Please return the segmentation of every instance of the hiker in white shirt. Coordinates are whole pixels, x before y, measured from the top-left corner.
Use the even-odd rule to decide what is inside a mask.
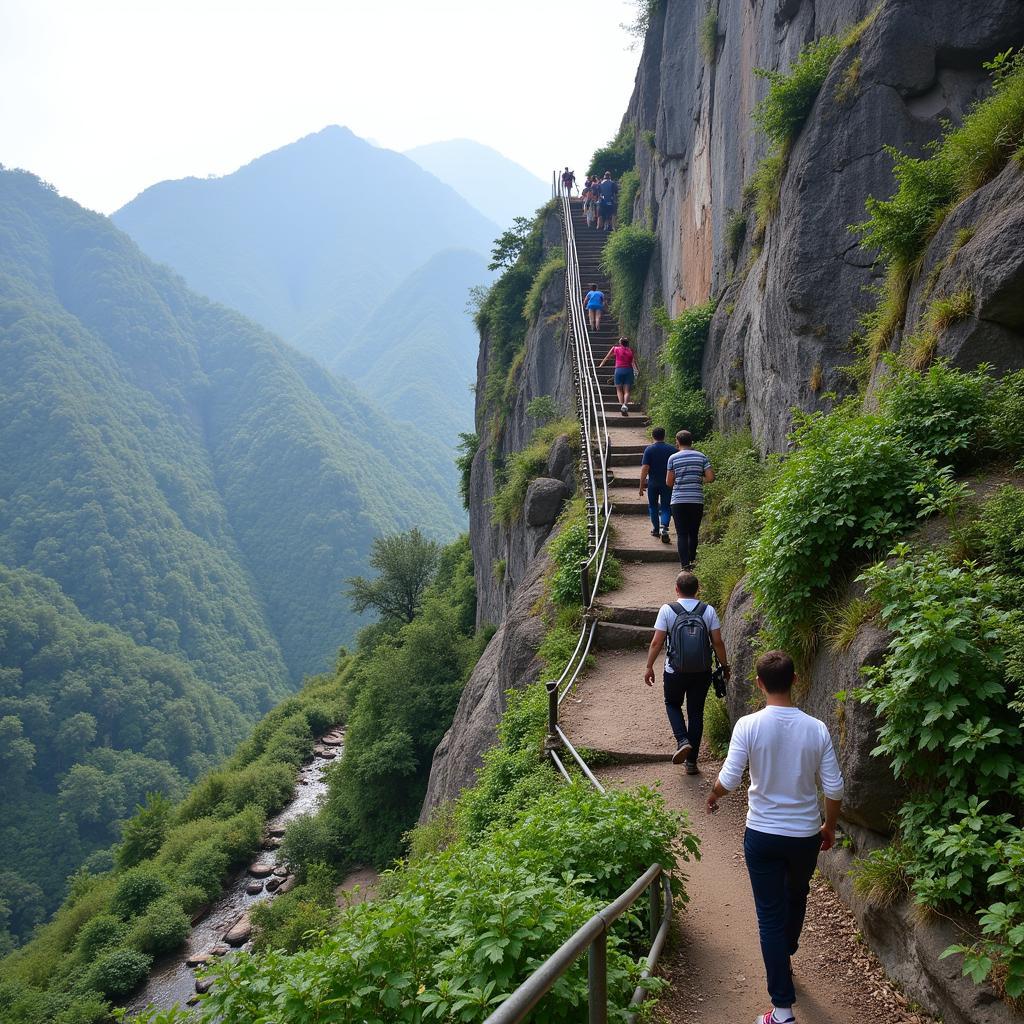
[[[661,605],[650,645],[644,679],[646,686],[653,686],[655,677],[654,664],[667,639],[668,644],[663,677],[666,711],[678,747],[671,761],[676,764],[685,762],[687,774],[698,775],[697,759],[703,732],[704,706],[712,681],[711,653],[713,648],[728,680],[730,672],[719,619],[715,609],[698,598],[699,581],[692,572],[683,571],[676,578],[676,603]],[[685,699],[686,715],[682,712]],[[680,619],[679,629],[674,628]]]
[[[758,1017],[754,1024],[792,1024],[795,995],[790,959],[796,951],[804,919],[810,880],[816,866],[818,853],[833,847],[844,782],[826,725],[793,706],[791,691],[795,673],[792,658],[783,651],[770,651],[756,662],[757,685],[766,698],[766,708],[739,719],[734,728],[727,758],[707,800],[708,812],[718,811],[718,801],[740,785],[745,767],[750,769],[744,853],[753,892],[772,1011]],[[825,799],[825,820],[823,824],[816,787],[819,780]]]

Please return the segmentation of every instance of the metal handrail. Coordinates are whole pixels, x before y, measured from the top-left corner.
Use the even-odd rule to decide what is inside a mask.
[[[641,983],[634,992],[629,1006],[637,1006],[647,993],[642,981],[650,976],[650,971],[667,937],[672,915],[671,880],[660,864],[654,863],[625,892],[589,920],[554,953],[487,1018],[484,1024],[520,1024],[585,950],[589,952],[589,1024],[607,1024],[607,937],[613,923],[630,909],[645,891],[649,891],[651,916],[650,927],[652,949]]]

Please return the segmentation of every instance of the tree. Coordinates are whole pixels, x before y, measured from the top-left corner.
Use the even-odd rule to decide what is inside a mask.
[[[347,590],[353,610],[360,614],[370,608],[376,609],[384,622],[389,620],[404,624],[411,622],[420,606],[424,593],[436,574],[440,556],[440,547],[437,542],[426,539],[416,527],[409,532],[376,538],[373,542],[369,563],[380,574],[372,581],[359,576],[347,579]]]
[[[161,792],[147,792],[145,805],[137,805],[135,815],[125,823],[122,832],[122,840],[116,851],[115,858],[119,868],[126,869],[154,856],[158,851],[165,836],[168,828],[172,806],[171,802]]]
[[[491,253],[492,261],[487,268],[492,271],[509,268],[514,265],[523,249],[532,228],[532,221],[525,217],[519,216],[514,218],[513,226],[504,232],[495,241]]]

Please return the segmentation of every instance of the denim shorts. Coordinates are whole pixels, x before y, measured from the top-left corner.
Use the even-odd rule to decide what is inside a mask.
[[[624,386],[633,387],[635,380],[635,376],[633,368],[627,367],[617,367],[614,372],[614,384],[617,386]]]

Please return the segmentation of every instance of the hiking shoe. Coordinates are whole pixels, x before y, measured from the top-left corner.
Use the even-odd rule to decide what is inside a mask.
[[[764,1015],[760,1015],[755,1019],[754,1024],[795,1024],[795,1018],[791,1015],[781,1022],[777,1022],[773,1015],[774,1011],[770,1011]]]
[[[688,741],[684,741],[678,748],[672,758],[672,764],[681,764],[692,752],[692,746]]]
[[[624,403],[621,407],[621,412],[623,416],[627,416],[628,414],[628,406]]]
[[[651,532],[651,536],[656,538],[660,535],[660,531],[656,529],[652,529]]]
[[[667,529],[662,532],[661,537],[663,543],[666,544],[670,543],[669,531]]]
[[[696,775],[700,774],[700,770],[695,762],[686,761],[685,765],[686,775]]]

